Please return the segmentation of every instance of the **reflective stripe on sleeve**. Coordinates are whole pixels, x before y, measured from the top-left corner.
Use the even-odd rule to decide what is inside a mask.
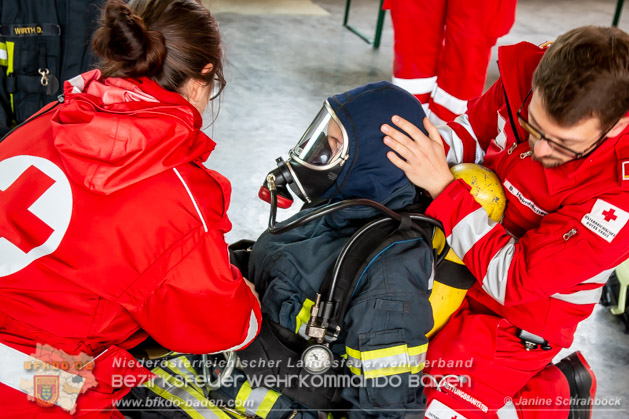
[[[281,394],[275,391],[262,387],[252,389],[249,382],[246,380],[238,392],[236,399],[236,409],[249,415],[258,416],[262,418],[266,418],[274,405]]]
[[[467,100],[463,100],[455,97],[439,87],[438,86],[435,90],[433,97],[433,101],[438,104],[444,107],[453,113],[458,115],[463,114],[467,111]]]
[[[602,287],[598,287],[600,288],[578,291],[573,293],[567,294],[562,294],[558,293],[551,296],[553,298],[570,303],[580,305],[596,304],[599,301],[602,294]]]
[[[443,124],[437,127],[442,139],[447,143],[450,148],[447,155],[447,161],[452,164],[457,164],[464,161],[464,141],[451,126]],[[453,122],[460,126],[469,134],[475,145],[474,155],[476,164],[482,161],[484,157],[484,151],[481,147],[471,125],[468,114],[463,114],[458,116],[457,116]]]
[[[372,378],[407,373],[418,373],[423,370],[425,364],[426,356],[427,344],[410,348],[406,345],[400,345],[392,347],[361,352],[346,346],[348,361],[348,367],[353,374],[357,375],[363,375],[367,378]]]
[[[604,271],[597,275],[589,279],[582,282],[582,284],[606,284],[611,274],[614,270],[615,269],[610,269]]]
[[[416,95],[424,94],[428,93],[432,93],[436,86],[437,76],[427,78],[407,79],[392,77],[392,83],[406,90],[410,93]]]
[[[232,351],[236,351],[242,348],[247,345],[257,336],[258,328],[258,322],[253,309],[250,315],[249,324],[248,328],[247,335],[244,341],[240,344],[231,348],[218,351],[221,352]]]
[[[481,207],[466,216],[453,227],[451,234],[447,240],[450,246],[461,260],[463,260],[467,252],[483,237],[490,232],[497,223],[489,218],[484,208]]]
[[[592,289],[585,289],[570,293],[557,293],[551,296],[553,298],[573,304],[582,305],[597,304],[602,294],[602,287],[607,281],[614,269],[613,269],[606,270],[597,275],[580,283],[583,284],[599,284],[602,286]]]
[[[457,134],[452,128],[447,125],[439,125],[437,129],[443,141],[448,144],[449,148],[447,155],[447,159],[448,163],[455,164],[461,163],[463,160],[463,143]]]
[[[505,300],[508,277],[508,271],[515,252],[515,245],[516,241],[512,237],[509,242],[496,253],[490,262],[485,276],[483,279],[482,286],[483,290],[503,306]]]
[[[496,415],[498,419],[518,419],[519,417],[517,411],[513,402],[509,401],[504,405],[504,406],[497,411],[496,410]]]
[[[173,405],[181,409],[193,419],[213,418],[224,419],[231,419],[230,416],[214,405],[211,401],[207,399],[190,387],[185,386],[180,380],[172,376],[162,369],[158,367],[151,371],[158,376],[142,385],[148,389],[167,400],[171,401]]]

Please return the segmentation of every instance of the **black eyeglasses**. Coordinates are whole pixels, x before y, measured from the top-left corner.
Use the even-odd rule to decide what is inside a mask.
[[[521,114],[521,112],[525,104],[532,93],[532,89],[531,88],[517,112],[518,123],[534,138],[535,142],[542,140],[546,141],[552,152],[553,151],[557,151],[574,159],[582,158],[595,150],[604,140],[611,129],[616,125],[618,121],[613,124],[591,145],[585,150],[581,152],[575,151],[547,137],[538,129],[530,124]]]

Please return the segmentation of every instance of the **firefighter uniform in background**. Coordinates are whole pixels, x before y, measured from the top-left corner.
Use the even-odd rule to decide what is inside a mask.
[[[468,292],[462,307],[430,343],[428,358],[431,362],[430,374],[457,374],[470,376],[469,385],[426,390],[432,407],[437,410],[443,404],[461,410],[466,417],[484,417],[502,407],[512,397],[516,405],[506,405],[505,409],[518,409],[523,417],[527,413],[517,393],[524,385],[527,397],[540,381],[548,381],[549,376],[562,377],[555,366],[544,369],[561,349],[571,346],[577,325],[591,314],[611,271],[629,256],[629,230],[626,225],[629,220],[629,178],[623,175],[629,165],[629,128],[617,137],[607,139],[585,159],[576,159],[554,168],[546,168],[532,159],[526,131],[512,118],[523,103],[522,114],[526,119],[532,76],[546,49],[526,43],[499,48],[501,78],[482,96],[470,102],[467,114],[438,129],[446,146],[447,159],[450,163],[481,162],[496,173],[503,183],[508,204],[502,221],[497,223],[489,219],[487,213],[473,198],[464,182],[455,179],[430,205],[426,212],[443,222],[449,244],[478,281]],[[538,396],[555,401],[559,395],[566,401],[571,395],[564,377]],[[543,343],[528,351],[519,336],[525,331]],[[543,412],[553,418],[552,406],[548,406]],[[458,366],[463,361],[470,361],[472,365]]]
[[[0,291],[0,416],[29,417],[46,413],[62,416],[74,406],[96,413],[108,408],[133,387],[153,375],[135,364],[127,351],[150,336],[165,348],[182,352],[205,353],[242,348],[252,341],[260,327],[259,304],[237,269],[230,265],[223,236],[232,226],[226,215],[230,193],[228,180],[202,165],[214,148],[214,142],[201,132],[202,118],[198,111],[178,93],[167,91],[145,77],[137,79],[102,78],[98,69],[73,78],[65,87],[65,101],[17,129],[0,144],[0,214],[0,277],[3,285]],[[75,363],[68,363],[69,373],[47,387],[53,394],[38,394],[37,379],[33,388],[33,373],[50,374],[49,368],[24,368],[29,354],[49,362],[61,356],[61,352],[93,361],[89,377],[80,376],[86,369],[73,368]],[[51,401],[50,407],[44,408],[26,398],[34,393],[42,402]],[[50,345],[45,355],[36,345]]]
[[[53,102],[62,91],[63,82],[89,69],[94,60],[90,42],[104,0],[3,0],[0,4],[0,138],[16,123],[21,123],[47,103]]]
[[[458,115],[466,112],[468,100],[481,94],[484,86],[491,50],[499,37],[508,33],[515,20],[516,0],[488,0],[477,2],[466,0],[385,0],[383,7],[391,10],[394,38],[393,82],[414,94],[422,102],[432,122],[436,125],[452,120]]]

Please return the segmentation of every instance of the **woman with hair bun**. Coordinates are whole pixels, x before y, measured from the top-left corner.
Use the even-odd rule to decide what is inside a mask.
[[[187,353],[210,353],[245,348],[259,332],[260,310],[255,291],[230,262],[224,235],[232,227],[226,213],[230,196],[229,181],[203,165],[216,144],[201,131],[203,110],[224,88],[221,42],[218,26],[212,14],[195,0],[109,0],[104,7],[101,25],[93,37],[93,47],[102,60],[97,68],[65,83],[63,102],[48,106],[0,142],[0,386],[0,417],[60,416],[81,413],[121,416],[112,406],[131,389],[153,376],[127,352],[150,337],[166,349]]]

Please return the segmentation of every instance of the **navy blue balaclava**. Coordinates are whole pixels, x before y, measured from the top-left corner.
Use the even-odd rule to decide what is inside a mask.
[[[344,93],[330,97],[328,101],[346,130],[349,142],[349,156],[332,187],[325,192],[322,197],[337,200],[357,198],[366,198],[382,203],[393,191],[410,182],[404,173],[390,162],[386,155],[391,149],[383,143],[384,134],[379,130],[384,123],[392,125],[391,119],[392,115],[398,115],[414,124],[427,135],[423,122],[425,114],[420,102],[410,93],[386,81],[382,81],[365,85]]]

